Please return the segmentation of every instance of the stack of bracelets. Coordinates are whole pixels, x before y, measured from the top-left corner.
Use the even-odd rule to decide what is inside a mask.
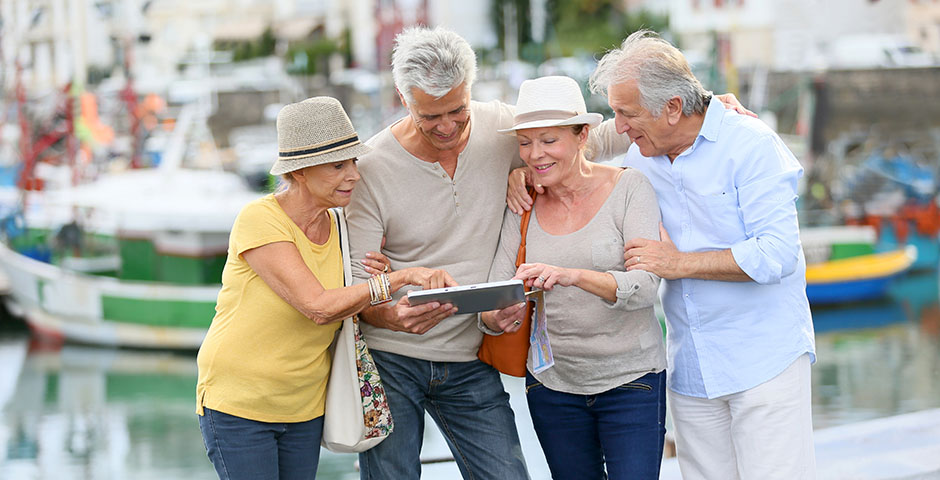
[[[390,284],[388,274],[384,273],[380,273],[370,277],[368,281],[371,298],[371,305],[378,305],[392,300]]]

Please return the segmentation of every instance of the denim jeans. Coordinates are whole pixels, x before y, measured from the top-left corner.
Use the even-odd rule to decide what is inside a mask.
[[[504,480],[527,479],[528,475],[507,393],[504,389],[497,370],[477,360],[466,362],[433,362],[380,351],[372,350],[388,399],[394,422],[394,430],[385,441],[359,455],[362,480],[418,480],[422,469],[419,457],[423,438],[425,411],[431,416],[444,436],[463,478]]]
[[[247,419],[205,408],[203,416],[199,416],[200,428],[208,454],[221,480],[310,480],[315,478],[318,464],[323,425],[323,416],[305,422],[291,423],[267,423]]]
[[[554,391],[544,386],[528,373],[526,379],[526,396],[533,424],[554,480],[633,479],[658,479],[662,459],[665,429],[666,372],[650,373],[636,380],[597,395],[580,395]]]

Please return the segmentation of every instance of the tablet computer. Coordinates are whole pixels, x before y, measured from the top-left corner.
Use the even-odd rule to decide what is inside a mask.
[[[450,303],[456,306],[459,313],[476,313],[485,311],[501,309],[525,301],[525,292],[522,280],[506,280],[508,281],[491,282],[452,287],[424,290],[411,290],[407,294],[410,304],[415,305],[436,301],[442,303]]]

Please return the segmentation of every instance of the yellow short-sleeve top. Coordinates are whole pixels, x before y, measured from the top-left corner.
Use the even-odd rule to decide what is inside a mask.
[[[273,195],[268,195],[246,205],[236,219],[230,236],[227,260],[222,275],[222,287],[218,297],[215,316],[198,353],[197,413],[203,415],[203,407],[248,419],[266,422],[298,422],[311,420],[324,413],[325,390],[331,363],[328,349],[341,322],[319,325],[307,318],[276,294],[250,267],[242,256],[245,251],[275,242],[291,242],[297,247],[306,265],[326,289],[343,287],[343,268],[339,238],[333,214],[329,239],[323,246],[313,243],[282,209]]]

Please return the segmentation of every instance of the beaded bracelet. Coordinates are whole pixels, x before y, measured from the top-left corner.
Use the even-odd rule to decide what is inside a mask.
[[[370,295],[371,299],[370,301],[371,305],[378,305],[392,300],[390,284],[388,274],[384,273],[380,273],[369,278]]]

